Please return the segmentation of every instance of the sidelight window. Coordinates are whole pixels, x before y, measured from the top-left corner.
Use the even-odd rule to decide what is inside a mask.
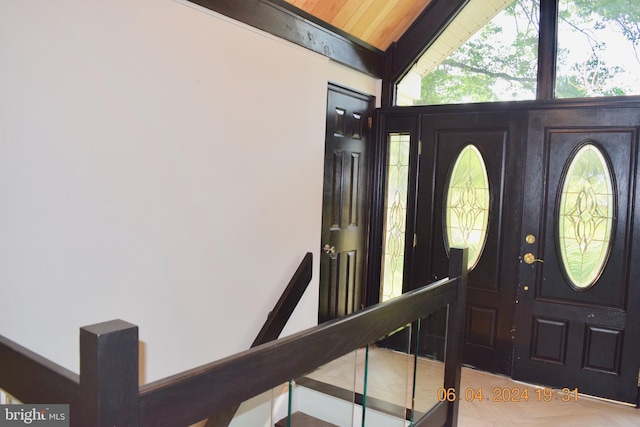
[[[594,144],[589,143],[582,146],[570,160],[562,183],[558,219],[558,244],[564,270],[570,282],[576,289],[581,290],[591,287],[601,275],[609,255],[614,213],[614,198],[613,183],[608,165],[603,154]]]
[[[408,191],[409,173],[410,134],[398,133],[389,133],[388,138],[387,183],[385,198],[385,214],[382,261],[382,280],[381,303],[402,294],[403,286],[404,256]]]
[[[450,173],[445,190],[446,197],[445,204],[444,226],[447,251],[452,247],[468,247],[468,269],[474,268],[480,258],[486,241],[489,218],[490,197],[489,184],[486,167],[481,152],[472,144],[468,144],[459,154]]]

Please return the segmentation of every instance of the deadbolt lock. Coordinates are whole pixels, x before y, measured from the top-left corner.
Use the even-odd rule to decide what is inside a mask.
[[[534,235],[532,234],[528,234],[525,238],[526,243],[531,244],[535,243],[536,239]]]

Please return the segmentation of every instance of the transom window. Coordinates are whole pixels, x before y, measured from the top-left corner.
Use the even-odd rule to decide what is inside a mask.
[[[535,99],[536,90],[539,1],[523,0],[471,0],[438,38],[418,60],[410,72],[397,86],[397,105],[419,105]]]
[[[558,19],[551,27],[542,27],[545,34],[557,32],[557,46],[549,46],[556,38],[544,37],[539,47],[539,35],[543,16],[553,16],[554,10],[540,10],[540,0],[470,0],[441,34],[428,48],[396,86],[396,105],[424,105],[537,99],[640,95],[640,1],[616,0],[557,0]],[[554,63],[538,62],[538,50],[548,52],[555,52]],[[538,63],[542,67],[543,73],[538,73]],[[540,90],[541,79],[545,80]]]
[[[559,0],[557,73],[555,95],[560,98],[635,95],[640,94],[640,1],[606,0],[602,1],[584,0]]]

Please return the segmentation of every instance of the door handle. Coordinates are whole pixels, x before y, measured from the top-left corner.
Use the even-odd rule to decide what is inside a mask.
[[[335,252],[335,246],[332,246],[328,244],[325,244],[322,249],[323,253],[326,254],[334,254]]]
[[[525,263],[530,265],[534,263],[535,262],[539,262],[543,263],[544,261],[541,259],[537,259],[531,252],[524,254],[523,258],[522,258]]]

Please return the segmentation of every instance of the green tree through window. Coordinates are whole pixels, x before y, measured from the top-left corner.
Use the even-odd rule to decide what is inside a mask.
[[[414,103],[423,105],[471,102],[486,102],[523,99],[534,99],[536,91],[538,31],[539,25],[539,7],[537,1],[519,0],[508,6],[448,57],[433,71],[422,78],[422,98]]]
[[[421,76],[421,97],[412,103],[419,105],[535,99],[537,78],[537,55],[540,11],[538,0],[515,0],[454,51]],[[618,96],[640,94],[640,1],[630,0],[559,0],[558,45],[556,92],[557,98],[605,96]]]
[[[557,77],[556,82],[556,98],[607,96],[620,96],[638,94],[640,82],[640,2],[628,0],[560,0],[559,5]]]

